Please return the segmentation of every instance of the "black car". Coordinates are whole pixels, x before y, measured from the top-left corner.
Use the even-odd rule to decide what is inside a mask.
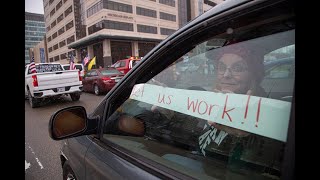
[[[294,179],[295,161],[294,127],[295,117],[292,108],[295,104],[294,97],[294,80],[283,85],[287,87],[285,94],[279,94],[280,90],[270,98],[268,96],[279,89],[269,86],[252,86],[272,78],[271,68],[265,72],[263,61],[265,56],[278,49],[289,58],[295,55],[290,51],[281,51],[284,47],[288,49],[295,45],[295,17],[293,2],[285,0],[264,0],[260,1],[238,0],[234,1],[230,0],[220,4],[193,20],[172,34],[153,49],[107,93],[94,111],[88,115],[85,107],[75,106],[62,109],[52,115],[49,124],[49,134],[53,140],[66,140],[60,152],[63,179],[255,179]],[[214,59],[225,50],[229,52],[220,57],[228,56],[233,58],[233,62],[219,60],[220,64],[213,69],[213,73],[194,72],[180,75],[179,80],[176,80],[175,69],[187,54],[189,63],[198,62],[211,54]],[[230,78],[223,82],[224,87],[239,88],[254,88],[244,93],[220,90],[215,89],[220,77]],[[254,69],[259,76],[259,82],[243,80],[253,78],[248,74],[252,64],[241,62],[245,60],[258,64],[263,69]],[[247,59],[234,55],[230,55],[230,48],[240,53],[247,52]],[[244,87],[230,80],[252,84]],[[288,102],[283,96],[292,96]],[[239,50],[238,45],[245,48]],[[205,47],[210,43],[210,48]]]

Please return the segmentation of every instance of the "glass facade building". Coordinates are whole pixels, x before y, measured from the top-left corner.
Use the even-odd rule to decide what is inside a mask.
[[[45,35],[45,30],[44,15],[42,14],[37,14],[33,13],[25,12],[25,64],[26,64],[30,63],[29,50],[29,49],[34,47],[36,45],[41,41],[42,41]]]

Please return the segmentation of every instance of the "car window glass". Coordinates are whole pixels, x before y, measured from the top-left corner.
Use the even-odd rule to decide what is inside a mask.
[[[91,74],[91,76],[98,76],[97,72],[96,71],[92,71]]]
[[[86,73],[85,76],[86,77],[91,77],[92,75],[91,76],[92,71],[90,71]]]
[[[69,70],[70,69],[70,65],[63,65],[64,70]]]
[[[273,51],[295,46],[295,30],[284,30],[280,32],[273,32],[274,25],[263,27],[264,31],[253,26],[241,30],[232,36],[225,34],[220,34],[197,45],[194,49],[183,55],[168,67],[144,84],[135,84],[129,97],[106,121],[103,138],[114,143],[136,155],[149,159],[153,162],[198,179],[280,179],[288,128],[294,80],[289,80],[284,77],[271,79],[266,76],[267,62]],[[294,65],[295,59],[294,50],[285,51]],[[273,61],[281,61],[284,56],[273,56]],[[288,66],[279,68],[276,72],[286,71]],[[224,39],[223,43],[217,40]]]
[[[116,62],[112,67],[118,68],[120,66],[120,62]]]
[[[79,69],[77,70],[82,71],[82,65],[75,65],[76,69]]]
[[[50,72],[63,71],[63,69],[61,65],[59,64],[36,64],[36,71],[37,73]],[[28,71],[28,74],[31,74],[30,68]]]
[[[105,69],[107,70],[102,70],[99,72],[103,75],[111,75],[120,74],[122,73],[115,69]]]
[[[120,63],[119,67],[125,67],[126,65],[126,61],[120,61]]]

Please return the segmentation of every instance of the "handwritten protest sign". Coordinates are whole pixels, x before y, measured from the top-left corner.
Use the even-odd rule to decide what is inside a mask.
[[[292,103],[278,100],[239,94],[225,94],[206,91],[202,91],[179,89],[165,87],[148,84],[136,84],[133,89],[130,98],[143,102],[158,106],[189,115],[228,126],[271,138],[285,142],[287,137],[289,119],[291,104]]]

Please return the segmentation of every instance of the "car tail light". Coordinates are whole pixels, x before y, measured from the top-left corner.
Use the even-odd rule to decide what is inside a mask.
[[[33,86],[35,87],[39,87],[38,86],[37,76],[36,75],[32,75],[33,82]]]
[[[79,79],[79,81],[82,81],[82,78],[81,73],[82,72],[78,71]]]
[[[102,81],[106,83],[107,81],[107,83],[114,82],[114,80],[107,77],[103,77],[102,80]]]

